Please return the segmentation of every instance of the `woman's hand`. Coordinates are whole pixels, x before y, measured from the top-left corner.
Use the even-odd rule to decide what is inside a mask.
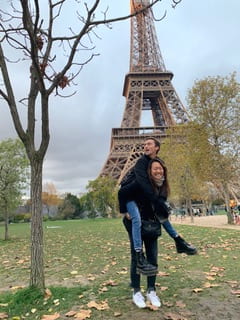
[[[131,220],[131,218],[128,212],[127,214],[126,212],[125,217],[129,220]]]

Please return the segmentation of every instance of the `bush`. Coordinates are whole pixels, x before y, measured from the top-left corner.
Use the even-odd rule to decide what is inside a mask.
[[[20,213],[22,214],[18,214],[14,215],[13,220],[13,222],[17,223],[24,222],[30,222],[31,218],[31,213]]]

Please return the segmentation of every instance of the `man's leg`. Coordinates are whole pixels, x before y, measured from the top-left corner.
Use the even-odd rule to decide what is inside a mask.
[[[136,204],[134,201],[129,201],[126,206],[127,208],[127,212],[129,213],[132,223],[132,237],[135,251],[141,251],[142,249],[141,227],[141,218],[140,213]]]
[[[118,190],[118,194],[119,210],[121,214],[126,214],[127,212],[127,206],[126,208],[127,202],[128,202],[133,200],[135,195],[136,190],[140,189],[137,183],[138,182],[133,181],[132,182],[123,186]]]

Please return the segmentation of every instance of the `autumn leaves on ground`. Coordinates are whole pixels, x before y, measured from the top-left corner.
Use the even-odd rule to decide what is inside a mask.
[[[11,241],[3,241],[3,226],[0,227],[0,319],[43,319],[47,320],[60,319],[78,320],[83,319],[105,320],[122,319],[149,319],[192,320],[239,319],[240,305],[240,283],[239,279],[240,261],[239,253],[240,245],[240,230],[234,230],[193,226],[176,225],[177,229],[186,239],[198,247],[199,254],[195,256],[178,255],[174,243],[164,231],[159,240],[159,272],[157,280],[157,292],[162,301],[162,307],[157,310],[148,309],[138,309],[132,303],[129,282],[129,265],[130,255],[128,238],[120,219],[97,219],[91,220],[57,221],[44,223],[44,234],[46,290],[44,296],[36,290],[28,289],[29,275],[29,247],[30,229],[28,224],[20,224],[10,225]],[[142,278],[142,285],[143,293],[146,286],[146,279]]]

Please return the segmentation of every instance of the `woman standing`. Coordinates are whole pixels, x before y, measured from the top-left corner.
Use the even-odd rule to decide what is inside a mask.
[[[129,236],[131,248],[131,272],[130,270],[131,286],[133,289],[133,302],[140,308],[146,307],[145,300],[141,292],[140,287],[141,276],[137,272],[137,268],[138,262],[136,252],[134,248],[134,244],[132,232],[132,224],[129,215],[125,215],[123,219],[124,224]],[[170,194],[170,191],[167,174],[167,169],[163,161],[158,158],[154,158],[149,162],[148,175],[154,189],[158,197],[161,197],[165,202]],[[156,220],[160,213],[156,211],[153,205],[145,196],[141,189],[142,188],[135,188],[134,193],[134,201],[139,209],[140,215],[142,220]],[[143,237],[142,238],[148,263],[149,263],[157,269],[158,245],[157,237],[153,238]],[[156,271],[152,274],[148,273],[147,278],[147,299],[153,306],[158,307],[162,306],[160,300],[156,294],[156,289],[155,285],[156,279]],[[181,238],[173,227],[167,218],[162,224],[171,237],[175,240],[179,254],[183,245],[189,247],[192,251],[191,255],[197,252],[196,248],[190,245]]]
[[[131,252],[131,265],[130,274],[131,286],[133,289],[133,303],[140,308],[145,308],[146,306],[145,299],[141,292],[140,285],[141,279],[141,275],[137,271],[138,262],[136,252],[134,248],[134,244],[132,232],[132,224],[131,219],[129,215],[125,215],[123,219],[124,224],[129,236]],[[134,200],[136,203],[140,213],[142,220],[155,220],[156,218],[155,212],[154,208],[152,204],[144,195],[140,188],[136,188],[134,194]],[[169,187],[167,178],[167,174],[168,173],[164,174],[164,170],[161,171],[161,178],[160,176],[160,170],[155,169],[155,159],[150,161],[148,171],[149,177],[153,185],[156,192],[161,180],[161,191],[166,199],[169,192]],[[158,258],[158,241],[157,237],[151,238],[142,235],[142,241],[144,245],[147,261],[157,269],[158,265],[157,256]],[[147,291],[146,298],[152,305],[156,307],[160,307],[161,303],[159,298],[156,293],[156,271],[151,276],[148,272],[147,279]],[[162,179],[163,175],[165,179]],[[158,162],[159,166],[161,164]]]

